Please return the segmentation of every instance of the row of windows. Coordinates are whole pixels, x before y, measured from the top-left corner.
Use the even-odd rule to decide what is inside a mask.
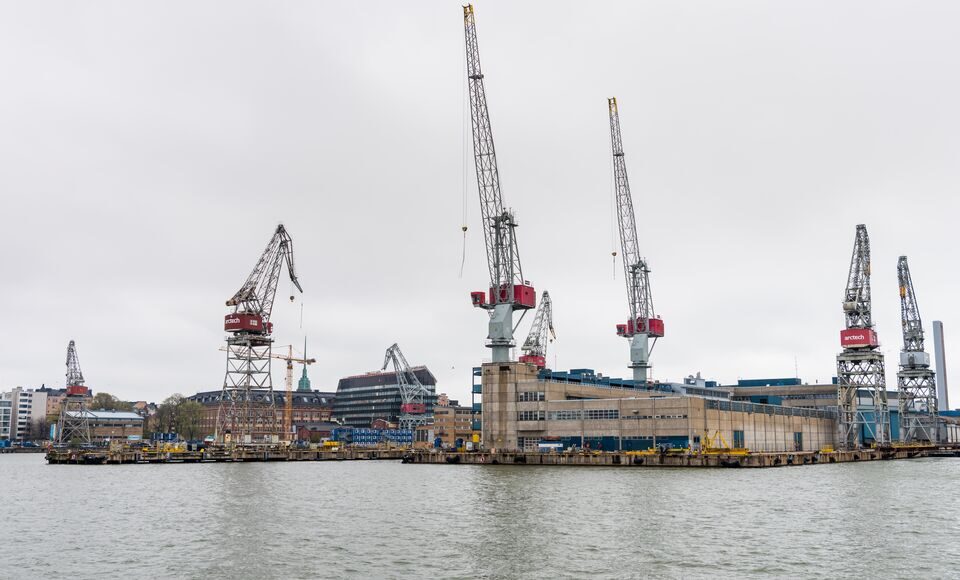
[[[560,421],[571,420],[599,420],[620,419],[619,409],[574,409],[568,410],[552,411],[548,413],[548,420]]]
[[[518,421],[543,421],[545,418],[545,411],[541,410],[534,411],[518,411]]]
[[[707,409],[715,409],[723,411],[734,411],[752,413],[762,413],[772,415],[779,415],[813,417],[822,418],[835,418],[837,413],[825,411],[800,408],[794,408],[775,405],[768,405],[743,402],[737,402],[706,400],[705,405]]]
[[[689,415],[683,414],[678,414],[674,415],[628,415],[624,418],[633,419],[647,420],[654,419],[687,419]]]
[[[522,402],[528,402],[545,401],[545,392],[517,392],[517,401]]]

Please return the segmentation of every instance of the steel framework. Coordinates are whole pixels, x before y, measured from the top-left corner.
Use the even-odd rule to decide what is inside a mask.
[[[878,346],[872,320],[870,289],[870,252],[869,239],[865,225],[859,224],[856,229],[856,236],[843,305],[847,329],[841,332],[841,344],[844,350],[837,355],[838,391],[838,446],[845,449],[856,449],[862,447],[864,443],[862,435],[870,436],[877,447],[890,445],[890,428],[883,354],[877,350]]]
[[[61,407],[57,425],[55,442],[59,445],[68,444],[88,444],[92,441],[89,417],[86,401],[90,390],[84,385],[85,381],[80,368],[75,342],[71,340],[68,345],[66,364],[66,395]]]
[[[272,350],[272,325],[270,319],[282,267],[285,262],[291,280],[298,290],[302,292],[294,267],[292,240],[282,224],[276,230],[253,270],[241,288],[225,304],[234,308],[225,320],[225,328],[228,332],[226,371],[218,411],[215,437],[219,443],[269,443],[278,441],[282,431],[273,389],[271,370]]]
[[[399,425],[401,429],[416,429],[416,427],[427,423],[425,408],[424,396],[430,394],[418,379],[405,358],[398,345],[395,343],[386,350],[382,370],[386,370],[389,365],[393,365],[396,375],[401,397],[401,411],[399,419]]]
[[[523,276],[515,232],[517,224],[512,211],[504,207],[501,191],[497,161],[484,84],[484,76],[481,69],[473,5],[463,6],[465,34],[466,66],[474,156],[490,282],[490,297],[489,302],[478,297],[483,293],[473,293],[473,304],[489,311],[488,343],[494,362],[509,362],[511,349],[514,345],[513,311],[535,307],[535,294]],[[522,297],[528,295],[529,300]],[[527,294],[522,293],[528,288]]]
[[[930,367],[930,358],[924,347],[924,336],[921,319],[906,255],[900,256],[897,267],[901,307],[901,316],[903,339],[903,349],[900,355],[900,368],[897,375],[900,440],[904,442],[938,442],[938,401],[936,387],[935,373]]]
[[[547,344],[556,338],[552,317],[552,301],[546,289],[542,294],[530,331],[520,350],[524,353],[520,358],[520,362],[528,362],[536,365],[541,368],[546,367]]]
[[[618,334],[629,339],[631,344],[631,365],[636,383],[646,383],[650,367],[649,355],[658,337],[663,336],[663,323],[655,314],[649,277],[650,270],[645,259],[640,254],[636,221],[623,150],[618,108],[616,98],[608,98],[608,105],[618,222],[628,301],[629,317],[626,325],[618,325]],[[653,342],[648,341],[652,335]]]

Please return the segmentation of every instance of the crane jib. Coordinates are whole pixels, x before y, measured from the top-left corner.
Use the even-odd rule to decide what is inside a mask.
[[[619,336],[632,337],[638,334],[646,334],[656,338],[664,335],[663,321],[655,314],[649,277],[650,271],[645,260],[640,256],[636,220],[622,146],[621,131],[617,103],[615,98],[608,98],[608,104],[611,138],[611,151],[613,159],[615,194],[620,239],[629,311],[627,323],[615,325]]]
[[[504,209],[500,185],[497,161],[481,69],[473,7],[467,4],[464,8],[465,44],[473,148],[477,183],[480,200],[490,283],[488,297],[482,292],[471,292],[471,301],[476,306],[490,309],[500,304],[511,304],[514,310],[534,308],[536,303],[536,293],[523,276],[515,231],[517,225],[512,212]]]

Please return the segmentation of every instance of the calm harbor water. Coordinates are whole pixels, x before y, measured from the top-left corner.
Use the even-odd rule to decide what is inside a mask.
[[[960,505],[956,492],[960,479],[960,459],[933,459],[756,470],[649,469],[402,465],[397,462],[341,462],[102,466],[47,466],[41,455],[0,455],[0,578],[419,578],[844,577],[925,578],[958,576]]]

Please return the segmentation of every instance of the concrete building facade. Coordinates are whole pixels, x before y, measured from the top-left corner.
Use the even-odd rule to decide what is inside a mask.
[[[457,401],[450,401],[445,395],[441,395],[441,400],[447,400],[446,406],[438,404],[434,408],[434,421],[432,427],[434,439],[440,438],[442,445],[446,447],[455,447],[458,439],[462,440],[464,443],[472,441],[473,434],[472,423],[473,416],[472,407],[460,406]]]
[[[22,387],[17,387],[4,394],[4,399],[10,401],[10,415],[9,440],[21,442],[36,439],[44,439],[48,438],[46,408],[47,402],[46,391],[40,390],[26,389]]]
[[[0,440],[10,440],[11,438],[12,401],[8,399],[0,397]]]
[[[642,450],[659,447],[688,447],[696,449],[708,442],[724,441],[728,447],[748,448],[754,451],[813,451],[833,446],[836,429],[835,413],[824,410],[730,400],[730,391],[681,385],[658,385],[650,389],[636,389],[621,382],[617,386],[586,382],[567,382],[541,378],[535,366],[520,363],[490,363],[482,366],[482,442],[485,449],[536,451],[545,442],[559,446],[609,450]]]

